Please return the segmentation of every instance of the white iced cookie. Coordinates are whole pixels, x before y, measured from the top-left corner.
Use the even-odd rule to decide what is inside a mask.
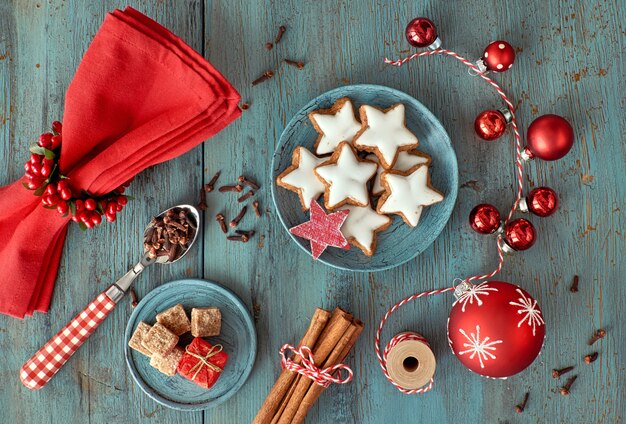
[[[377,238],[377,233],[386,230],[393,221],[389,216],[379,214],[368,205],[366,206],[345,206],[340,208],[340,210],[346,209],[350,211],[348,216],[341,229],[341,231],[348,241],[360,249],[366,256],[372,256],[376,250]]]
[[[430,164],[431,160],[430,156],[424,153],[413,150],[411,151],[401,151],[399,152],[395,163],[393,169],[400,171],[407,171],[417,165],[426,164]],[[371,190],[372,195],[377,196],[381,194],[384,190],[380,181],[380,175],[386,170],[381,166],[379,166]],[[366,156],[366,159],[379,163],[376,155],[370,154]]]
[[[315,173],[314,169],[328,159],[326,158],[319,158],[314,155],[304,147],[298,146],[294,151],[292,157],[292,165],[284,170],[276,179],[277,185],[298,194],[303,211],[309,210],[311,201],[319,198],[324,192],[325,186]]]
[[[405,109],[403,104],[396,104],[385,110],[366,105],[360,107],[360,116],[363,127],[354,139],[353,144],[357,149],[367,151],[375,154],[379,159],[379,163],[386,169],[392,168],[396,160],[398,151],[406,150],[410,150],[418,146],[418,138],[405,127]]]
[[[343,97],[336,101],[332,107],[328,109],[321,109],[309,113],[309,117],[315,129],[319,135],[314,146],[314,150],[317,155],[331,154],[342,141],[352,142],[353,138],[361,129],[361,124],[356,119],[353,106],[349,98]]]
[[[358,206],[365,206],[369,204],[369,194],[367,188],[367,182],[375,173],[377,168],[376,164],[367,160],[359,159],[350,143],[346,142],[341,142],[331,157],[325,162],[315,169],[315,173],[323,181],[326,186],[324,194],[325,206],[327,210],[333,210],[346,204]]]
[[[418,165],[405,172],[391,170],[383,172],[381,176],[381,182],[385,191],[379,200],[377,206],[377,212],[387,214],[399,214],[407,224],[414,227],[418,224],[423,207],[431,205],[442,201],[445,197],[430,185],[430,179],[427,165]]]

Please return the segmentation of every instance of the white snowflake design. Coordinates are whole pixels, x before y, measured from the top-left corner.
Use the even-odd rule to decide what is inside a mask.
[[[484,368],[484,361],[491,359],[496,359],[496,355],[494,353],[496,350],[495,344],[496,345],[504,342],[500,340],[489,341],[491,337],[485,337],[482,341],[480,337],[480,326],[476,324],[476,333],[470,333],[470,337],[463,329],[459,329],[459,332],[469,341],[463,344],[463,346],[470,349],[458,352],[459,355],[463,355],[468,353],[472,353],[469,358],[473,360],[476,355],[479,360],[481,368]]]
[[[510,305],[520,307],[517,311],[518,314],[524,314],[523,318],[518,323],[517,327],[520,328],[524,322],[527,322],[528,326],[532,326],[532,333],[534,337],[536,333],[536,327],[545,324],[540,311],[537,307],[537,301],[527,296],[518,288],[516,291],[521,296],[518,300],[518,302],[509,302]]]
[[[494,287],[490,287],[488,282],[484,282],[477,285],[471,285],[467,291],[464,291],[462,295],[457,299],[455,303],[462,303],[462,312],[465,312],[466,304],[473,304],[475,300],[478,307],[483,304],[483,300],[479,296],[488,296],[490,291],[496,292],[499,290]]]

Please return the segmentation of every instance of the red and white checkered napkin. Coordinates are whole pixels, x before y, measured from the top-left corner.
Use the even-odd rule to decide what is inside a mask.
[[[112,311],[116,304],[103,292],[81,312],[77,315],[47,343],[24,364],[20,371],[20,379],[25,386],[30,389],[40,389],[50,380],[107,316]]]

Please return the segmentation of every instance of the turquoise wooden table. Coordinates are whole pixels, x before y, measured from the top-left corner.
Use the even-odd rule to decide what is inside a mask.
[[[158,20],[207,57],[236,86],[250,106],[242,118],[203,145],[177,159],[142,173],[129,189],[136,198],[115,223],[86,232],[70,227],[50,312],[21,321],[0,316],[0,423],[250,423],[279,372],[278,350],[284,342],[296,343],[316,307],[342,306],[366,322],[365,330],[348,361],[357,374],[353,383],[327,390],[308,415],[309,423],[510,422],[617,423],[626,420],[626,369],[624,217],[626,188],[624,133],[624,15],[617,14],[617,1],[545,1],[533,9],[532,2],[298,1],[130,1],[132,6]],[[451,136],[459,160],[460,192],[452,218],[438,239],[421,256],[396,269],[373,274],[338,271],[313,261],[294,245],[280,225],[269,196],[270,159],[280,134],[291,116],[314,96],[335,87],[355,83],[381,84],[402,90],[422,101],[441,121]],[[193,413],[170,411],[152,401],[132,382],[123,360],[123,332],[132,308],[125,301],[43,391],[32,392],[22,387],[17,374],[22,363],[96,294],[128,269],[141,251],[140,233],[151,214],[175,203],[195,202],[199,186],[221,168],[223,181],[232,180],[244,172],[264,184],[259,198],[266,217],[259,221],[255,243],[228,243],[211,217],[225,208],[237,209],[234,197],[210,196],[201,243],[186,259],[170,267],[151,267],[136,286],[140,297],[165,281],[186,277],[212,278],[233,289],[254,313],[259,339],[258,358],[250,378],[238,395],[216,409]],[[473,120],[481,110],[502,106],[494,93],[457,63],[440,57],[425,58],[399,70],[382,64],[383,56],[400,57],[408,47],[402,35],[409,18],[426,15],[437,24],[446,47],[476,59],[489,41],[502,37],[516,47],[518,58],[512,70],[494,77],[514,100],[522,128],[543,113],[558,113],[568,118],[575,128],[576,146],[563,160],[551,163],[536,161],[526,167],[525,187],[549,185],[561,196],[561,211],[549,219],[534,218],[539,240],[531,250],[508,257],[500,279],[519,283],[538,299],[545,315],[548,336],[541,356],[526,372],[507,380],[488,380],[468,372],[450,353],[445,338],[445,323],[453,298],[444,296],[408,306],[393,319],[386,337],[405,329],[418,330],[430,339],[438,359],[435,389],[425,395],[407,396],[396,391],[381,375],[373,350],[374,329],[387,307],[412,292],[448,286],[454,278],[491,270],[495,266],[494,244],[468,229],[467,214],[476,203],[489,202],[504,210],[512,198],[513,177],[511,135],[489,144],[478,140],[473,131]],[[126,5],[123,1],[0,0],[0,157],[5,165],[0,180],[2,186],[22,176],[27,146],[50,122],[62,116],[65,91],[80,60],[108,10]],[[576,364],[578,377],[569,398],[558,394],[559,381],[550,378],[552,368]],[[285,57],[306,61],[303,71],[280,66],[274,79],[252,88],[250,81]],[[269,52],[263,46],[276,35],[279,24],[289,27],[281,43]],[[607,329],[608,336],[590,348],[585,341],[599,326]],[[524,414],[516,415],[513,408],[528,390],[531,396]],[[568,287],[575,273],[580,275],[580,292],[571,294]],[[581,357],[597,349],[600,359],[585,366]]]

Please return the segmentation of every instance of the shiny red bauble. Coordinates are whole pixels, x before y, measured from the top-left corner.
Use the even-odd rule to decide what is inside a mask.
[[[559,159],[566,155],[572,148],[574,141],[574,132],[572,127],[566,119],[558,115],[552,114],[548,114],[539,117],[532,122],[527,131],[527,145],[525,149],[526,155],[530,157],[537,157],[544,160],[551,161]]]
[[[405,33],[408,42],[414,47],[423,48],[432,45],[437,39],[437,31],[433,22],[425,17],[418,17],[409,22],[406,28]]]
[[[487,110],[482,112],[476,117],[474,125],[475,131],[476,133],[481,139],[489,141],[494,140],[502,136],[506,129],[507,121],[502,112],[494,110]]]
[[[493,205],[487,204],[479,204],[472,209],[469,216],[469,222],[472,229],[478,233],[483,234],[492,234],[500,227],[500,213]]]
[[[449,344],[454,354],[465,367],[482,376],[493,378],[505,378],[515,375],[529,366],[539,356],[545,337],[545,325],[542,313],[537,303],[530,294],[516,285],[499,281],[491,281],[467,286],[461,292],[453,306],[449,316],[447,328]]]
[[[532,190],[524,200],[522,210],[530,212],[541,217],[546,217],[552,215],[558,209],[558,198],[556,192],[552,189],[548,187],[539,187]]]
[[[508,246],[515,250],[520,251],[526,250],[533,246],[536,240],[536,233],[533,224],[529,221],[523,218],[518,218],[508,223],[504,229],[504,238]]]
[[[512,67],[515,59],[515,51],[511,45],[505,41],[499,40],[491,43],[485,48],[482,59],[487,69],[494,72],[503,72]]]

